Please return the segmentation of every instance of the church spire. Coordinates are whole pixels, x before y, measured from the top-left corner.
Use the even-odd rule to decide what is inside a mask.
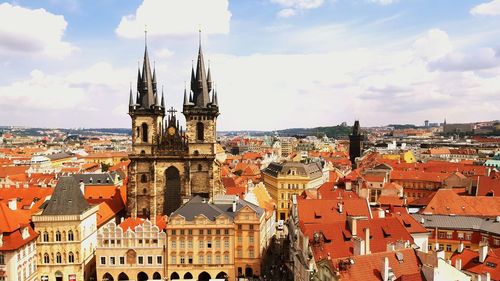
[[[190,101],[188,99],[186,87],[186,86],[185,84],[184,90],[184,94],[183,105],[188,105]]]
[[[194,87],[195,88],[194,92],[194,96],[193,98],[195,106],[200,107],[206,107],[209,102],[209,93],[207,80],[207,76],[205,72],[204,60],[203,55],[201,43],[201,30],[200,32],[199,47],[197,63]]]
[[[145,30],[145,48],[143,61],[142,74],[138,74],[138,90],[140,93],[140,102],[138,102],[142,108],[146,109],[150,109],[155,104],[154,85],[153,81],[154,77],[151,71],[151,69],[148,52],[147,45],[147,33]]]
[[[360,135],[360,127],[359,120],[355,120],[355,122],[353,128],[352,134],[358,136],[356,135]]]
[[[207,81],[208,91],[209,93],[212,89],[213,83],[211,77],[210,64],[210,60],[209,60],[208,64]]]
[[[133,95],[132,90],[132,81],[130,84],[130,90],[129,103],[129,107],[133,107],[134,105]]]
[[[164,110],[165,109],[165,105],[164,94],[163,84],[162,87],[162,93],[161,102],[161,106]]]

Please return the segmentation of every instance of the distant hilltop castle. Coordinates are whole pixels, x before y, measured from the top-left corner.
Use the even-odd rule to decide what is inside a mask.
[[[210,200],[215,194],[223,193],[220,177],[220,164],[216,159],[216,123],[219,112],[217,92],[213,88],[210,67],[206,72],[200,39],[196,70],[192,67],[190,91],[184,90],[183,114],[186,120],[186,131],[180,125],[173,107],[166,111],[164,95],[158,93],[155,68],[151,72],[147,43],[145,47],[142,71],[138,69],[137,86],[137,91],[135,99],[131,88],[129,102],[129,114],[132,120],[132,152],[130,156],[131,162],[129,166],[129,180],[127,188],[127,211],[133,217],[140,216],[153,219],[162,214],[169,215],[195,194]]]

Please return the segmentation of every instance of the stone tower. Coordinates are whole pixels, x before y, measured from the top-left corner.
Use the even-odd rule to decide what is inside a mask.
[[[184,132],[173,107],[165,112],[165,101],[162,93],[161,102],[156,89],[156,76],[155,71],[151,74],[149,59],[146,46],[142,71],[138,72],[137,93],[135,101],[131,89],[129,107],[129,114],[132,119],[132,152],[130,156],[131,162],[129,166],[129,179],[127,191],[127,211],[133,217],[140,216],[149,218],[153,220],[159,215],[169,215],[185,202],[195,195],[199,195],[210,199],[216,194],[224,193],[220,177],[220,164],[216,159],[216,121],[219,111],[216,93],[212,86],[210,70],[205,70],[202,50],[200,43],[196,71],[192,68],[191,75],[191,91],[184,90],[183,113],[186,119],[186,131]]]
[[[349,158],[354,168],[356,164],[355,159],[361,156],[362,152],[362,141],[364,137],[361,133],[360,130],[360,125],[358,120],[356,120],[354,124],[352,134],[349,135]]]

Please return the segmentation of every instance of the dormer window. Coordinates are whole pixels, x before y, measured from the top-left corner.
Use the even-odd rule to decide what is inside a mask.
[[[24,227],[24,229],[23,227],[21,231],[22,235],[22,238],[23,240],[29,238],[30,234],[29,236],[29,232],[28,227]]]

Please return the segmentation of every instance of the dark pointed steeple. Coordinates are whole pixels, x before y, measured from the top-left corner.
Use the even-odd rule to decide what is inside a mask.
[[[156,68],[155,63],[154,61],[153,74],[153,91],[156,96],[157,93],[157,87],[156,72]]]
[[[200,107],[206,107],[209,102],[209,93],[206,73],[205,72],[204,60],[203,55],[201,44],[201,30],[200,32],[199,49],[198,54],[197,65],[196,70],[194,90],[193,92],[194,94],[193,98],[195,106]]]
[[[164,110],[165,109],[165,105],[164,94],[163,84],[162,86],[162,91],[161,106]]]
[[[138,62],[138,70],[137,85],[137,90],[141,89],[142,87],[142,79],[140,70],[139,61]],[[139,102],[139,99],[137,99],[137,102]]]
[[[132,83],[130,83],[130,90],[129,103],[129,107],[133,107],[134,105],[133,95],[132,90]]]
[[[209,62],[207,76],[207,80],[208,92],[210,92],[212,90],[213,84],[211,77],[210,66],[210,60]]]
[[[193,91],[193,93],[196,89],[196,81],[194,69],[193,62],[192,65],[191,79],[190,83],[191,81],[191,91]]]
[[[138,90],[140,94],[140,99],[136,102],[144,109],[150,109],[155,103],[155,88],[153,82],[153,73],[152,75],[147,46],[147,39],[145,45],[144,57],[143,61],[142,74],[139,74],[138,81]],[[145,35],[146,37],[146,32]]]
[[[212,106],[217,106],[218,108],[218,101],[217,92],[215,89],[214,92],[212,102]]]
[[[188,99],[186,87],[184,89],[184,94],[183,105],[187,105],[189,104],[189,100]]]

